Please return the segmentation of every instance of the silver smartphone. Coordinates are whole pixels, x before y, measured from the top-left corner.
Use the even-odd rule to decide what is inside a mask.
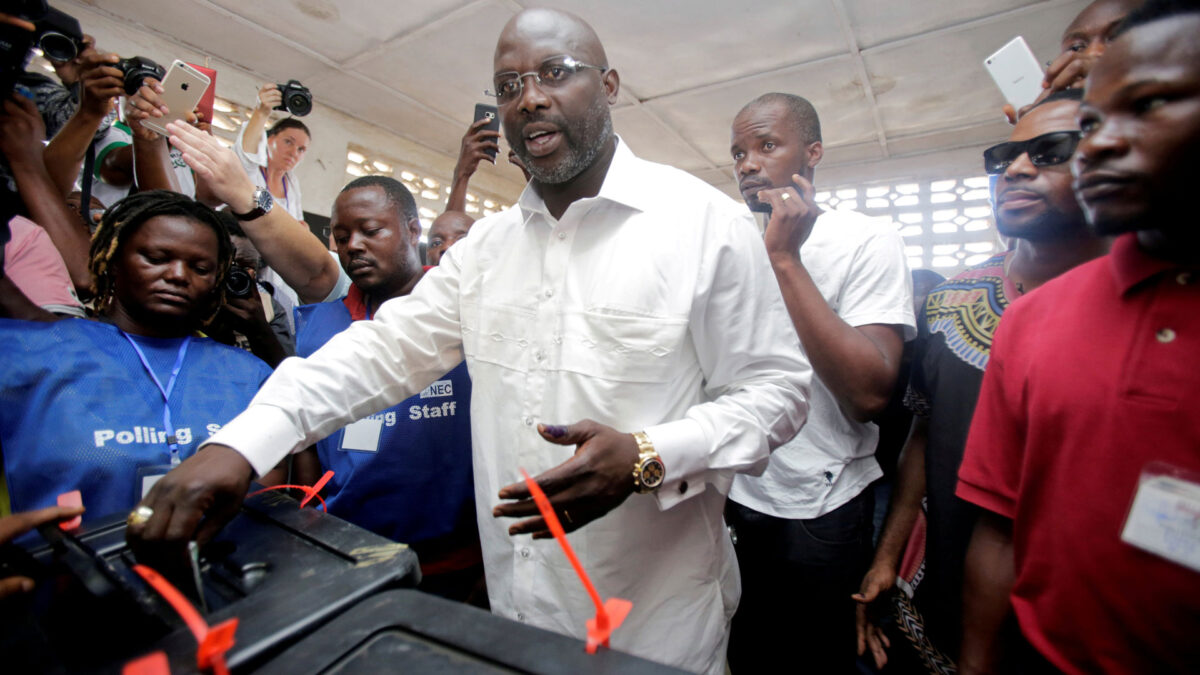
[[[1033,103],[1043,91],[1042,85],[1044,73],[1039,63],[1023,38],[1018,36],[984,60],[984,65],[1008,102],[1018,109]]]
[[[164,91],[161,97],[169,112],[162,117],[153,117],[141,121],[142,126],[165,136],[169,134],[165,127],[170,121],[186,119],[187,113],[194,109],[211,83],[210,78],[193,67],[179,60],[175,60],[168,71],[162,83]]]

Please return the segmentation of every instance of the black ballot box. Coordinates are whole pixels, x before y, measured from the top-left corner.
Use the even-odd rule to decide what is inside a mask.
[[[357,603],[387,589],[416,586],[420,576],[416,555],[408,548],[313,508],[298,509],[298,502],[276,491],[246,499],[240,513],[210,542],[199,550],[200,602],[192,574],[171,580],[189,597],[211,627],[237,616],[236,642],[225,658],[232,673],[252,672],[255,668]],[[38,584],[33,593],[0,603],[0,648],[6,672],[119,672],[128,661],[158,650],[166,653],[172,674],[196,672],[197,641],[174,610],[131,569],[135,562],[124,541],[125,513],[90,524],[68,535],[59,535],[52,524],[43,535],[54,542],[22,548],[11,544],[0,551],[5,574],[18,573],[33,577]]]
[[[666,675],[686,672],[602,647],[594,654],[586,654],[584,641],[496,616],[482,610],[413,590],[389,590],[362,601],[256,670],[257,675],[284,675],[416,673],[534,673],[548,675]]]

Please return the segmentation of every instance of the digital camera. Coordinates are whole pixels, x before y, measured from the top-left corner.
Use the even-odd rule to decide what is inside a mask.
[[[162,82],[166,74],[165,68],[147,57],[135,56],[120,60],[115,66],[123,72],[124,90],[127,95],[132,96],[138,91],[147,77],[152,77]]]
[[[226,293],[231,297],[243,299],[251,297],[255,290],[256,283],[249,273],[240,267],[233,266],[228,273],[225,283]]]
[[[300,117],[308,115],[312,109],[313,102],[310,90],[297,80],[290,80],[285,84],[276,85],[282,96],[282,103],[274,110],[284,110],[295,116]]]

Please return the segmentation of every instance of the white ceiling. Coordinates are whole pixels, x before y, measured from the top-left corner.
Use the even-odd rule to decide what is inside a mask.
[[[688,170],[731,194],[736,194],[728,148],[730,121],[741,105],[767,90],[797,93],[810,99],[822,118],[826,155],[816,179],[828,185],[919,176],[978,173],[978,150],[1005,137],[1008,128],[999,111],[1003,101],[980,62],[1015,35],[1023,35],[1042,61],[1055,57],[1060,33],[1087,0],[801,0],[740,3],[717,0],[551,0],[542,4],[570,10],[588,19],[602,38],[612,66],[621,72],[621,98],[613,112],[616,129],[639,156]],[[302,80],[322,103],[452,157],[491,78],[493,46],[503,23],[531,2],[509,0],[81,0],[96,10],[215,56],[271,81]]]

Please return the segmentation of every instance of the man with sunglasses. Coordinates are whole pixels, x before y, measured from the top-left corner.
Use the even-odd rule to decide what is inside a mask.
[[[1131,13],[1089,75],[1078,118],[1082,136],[1072,162],[1074,189],[1090,226],[1099,235],[1116,236],[1111,253],[1065,274],[1011,307],[998,328],[961,468],[956,495],[982,508],[966,557],[964,623],[960,673],[991,672],[999,655],[1015,656],[1021,673],[1195,673],[1200,662],[1200,531],[1198,527],[1200,476],[1200,231],[1196,226],[1197,155],[1200,147],[1200,5],[1196,0],[1151,1]],[[1029,650],[1002,639],[1004,625],[1013,614]]]
[[[1073,267],[1105,253],[1108,241],[1091,234],[1073,194],[1069,162],[1080,136],[1075,121],[1083,91],[1071,88],[1052,95],[1026,113],[1014,128],[1009,141],[984,150],[984,170],[996,179],[994,216],[999,233],[1013,244],[1010,249],[933,288],[921,312],[906,403],[915,414],[912,430],[902,454],[897,490],[871,566],[855,599],[859,601],[859,653],[869,650],[879,667],[888,661],[887,645],[890,641],[893,661],[906,664],[916,662],[931,672],[941,672],[937,666],[952,664],[960,641],[963,559],[976,516],[976,508],[954,496],[958,470],[997,323],[1012,301]],[[869,625],[866,606],[896,585],[901,559],[913,525],[920,515],[924,499],[926,526],[924,576],[895,596],[898,624]],[[889,592],[880,599],[881,605],[894,597]]]
[[[176,540],[209,534],[232,515],[254,473],[264,473],[285,455],[356,419],[420,392],[465,358],[472,379],[471,424],[477,513],[491,610],[503,616],[581,638],[596,611],[521,480],[523,468],[541,484],[591,580],[604,596],[631,600],[634,608],[610,639],[613,648],[696,672],[723,673],[728,627],[740,594],[736,560],[722,518],[725,495],[736,471],[763,469],[771,450],[793,436],[804,422],[810,373],[751,217],[738,203],[684,172],[638,159],[613,132],[609,107],[618,99],[619,79],[593,29],[579,18],[558,10],[532,9],[519,12],[502,31],[495,53],[493,82],[504,134],[533,179],[513,208],[479,221],[407,295],[383,302],[371,321],[357,321],[308,358],[285,360],[251,407],[217,434],[194,458],[158,482],[142,504],[154,513],[129,531],[135,541]]]

